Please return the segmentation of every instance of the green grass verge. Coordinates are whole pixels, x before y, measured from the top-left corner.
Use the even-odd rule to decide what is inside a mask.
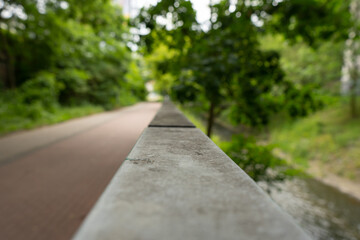
[[[8,110],[9,106],[0,109],[0,135],[20,130],[30,129],[45,125],[53,124],[65,121],[70,119],[84,116],[104,111],[102,107],[90,105],[84,105],[86,106],[70,107],[56,107],[50,112],[44,111],[41,109],[36,113],[39,114],[35,117],[31,117],[21,114],[16,114],[16,111]]]
[[[290,160],[297,165],[307,168],[310,164],[315,162],[320,165],[323,172],[327,171],[354,180],[360,180],[360,118],[351,118],[349,112],[348,106],[343,103],[338,103],[305,118],[296,121],[283,123],[279,122],[276,126],[271,128],[270,133],[270,143],[276,144],[280,150],[290,157]]]
[[[199,129],[205,134],[206,134],[206,126],[204,122],[200,120],[201,119],[192,112],[180,106],[178,106],[182,112],[188,119],[190,121]],[[220,146],[222,142],[220,137],[215,134],[212,134],[211,138],[214,143],[219,146]]]
[[[140,101],[139,99],[130,92],[125,90],[121,90],[119,97],[116,99],[109,99],[108,104],[96,105],[87,102],[79,103],[78,105],[68,106],[60,105],[55,98],[47,98],[43,96],[32,96],[30,103],[29,104],[29,99],[25,98],[25,93],[18,90],[9,90],[7,91],[0,91],[0,136],[11,132],[39,127],[45,125],[53,124],[65,121],[67,120],[105,111],[120,107],[132,105]]]

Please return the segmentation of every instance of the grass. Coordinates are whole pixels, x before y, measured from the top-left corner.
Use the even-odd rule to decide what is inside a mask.
[[[84,116],[104,111],[102,107],[90,105],[79,106],[75,107],[56,107],[50,112],[44,111],[40,108],[36,117],[30,117],[25,114],[17,114],[17,111],[9,110],[9,106],[5,106],[3,105],[0,110],[0,135],[20,130],[30,129],[38,127],[45,125],[53,124],[65,121],[70,119]]]
[[[139,101],[139,99],[129,92],[124,90],[121,93],[119,99],[110,100],[108,105],[101,106],[92,104],[85,102],[81,104],[72,106],[63,106],[58,103],[55,97],[51,95],[37,96],[33,97],[31,103],[26,103],[24,95],[26,94],[18,90],[10,90],[6,91],[0,91],[0,136],[12,132],[21,130],[30,129],[46,125],[62,122],[67,120],[101,112],[112,109],[116,107],[119,107],[131,105]]]
[[[337,175],[348,178],[352,180],[360,181],[360,118],[350,118],[348,106],[343,103],[338,103],[327,108],[308,117],[291,122],[280,123],[271,128],[269,140],[271,143],[276,144],[283,153],[290,157],[291,162],[303,168],[308,168],[311,164],[315,162],[320,165],[324,173],[328,171]]]
[[[178,106],[179,108],[182,112],[188,119],[190,121],[199,129],[205,134],[206,134],[206,125],[196,114],[189,110],[179,105]],[[220,146],[222,142],[220,136],[216,135],[217,134],[212,134],[211,139],[216,145]]]
[[[325,109],[307,117],[296,120],[291,120],[283,116],[274,121],[269,128],[269,134],[267,142],[276,146],[275,152],[278,156],[288,159],[290,163],[300,170],[307,170],[312,166],[320,166],[320,176],[328,172],[357,182],[360,181],[360,118],[350,118],[348,103],[342,102],[338,99],[333,99],[332,103]],[[205,133],[205,125],[194,113],[182,107],[182,111],[192,123]],[[218,136],[213,136],[212,139],[218,146],[222,143]]]

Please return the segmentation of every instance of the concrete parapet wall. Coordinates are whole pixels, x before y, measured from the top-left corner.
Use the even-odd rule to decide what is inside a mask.
[[[171,103],[166,103],[159,112],[150,125],[144,132],[123,164],[75,236],[74,240],[109,239],[152,239],[156,240],[187,239],[259,239],[276,240],[287,239],[291,240],[304,239],[309,239],[287,214],[282,211],[248,176],[204,134],[193,126]]]
[[[150,127],[167,127],[176,128],[174,127],[183,128],[195,128],[195,126],[177,109],[173,103],[169,101],[165,101],[159,111],[151,122],[149,126]]]

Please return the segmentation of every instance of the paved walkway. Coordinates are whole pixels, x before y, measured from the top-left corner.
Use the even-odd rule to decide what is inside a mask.
[[[18,239],[31,239],[42,240],[69,239],[77,229],[91,208],[103,191],[129,152],[144,128],[148,125],[161,105],[157,103],[142,103],[134,106],[115,111],[78,119],[48,127],[44,127],[36,130],[19,133],[0,138],[0,238],[9,240]]]

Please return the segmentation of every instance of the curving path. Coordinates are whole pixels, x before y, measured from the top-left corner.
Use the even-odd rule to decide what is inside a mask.
[[[133,146],[143,130],[149,123],[160,107],[160,103],[141,103],[133,106],[114,111],[73,120],[52,126],[10,135],[0,139],[0,239],[34,239],[38,240],[45,239],[69,239],[77,229],[91,208],[103,191]]]

